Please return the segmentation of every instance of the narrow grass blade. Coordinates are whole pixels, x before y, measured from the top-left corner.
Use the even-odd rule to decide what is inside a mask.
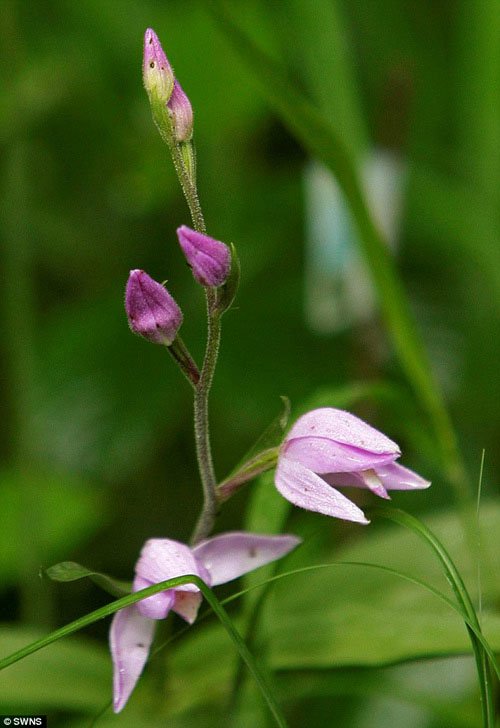
[[[188,575],[164,581],[147,588],[124,597],[88,614],[32,643],[0,660],[0,670],[49,645],[57,640],[67,636],[125,607],[130,606],[148,597],[165,590],[178,587],[187,584],[193,584],[198,587],[234,643],[242,659],[253,676],[275,720],[276,725],[282,728],[287,728],[287,724],[264,674],[260,668],[233,624],[231,619],[222,605],[209,587],[198,577],[194,575]]]
[[[454,592],[458,603],[466,617],[466,621],[475,657],[481,695],[481,701],[483,713],[483,724],[485,728],[494,728],[495,722],[495,712],[493,690],[489,666],[487,657],[488,653],[483,646],[483,642],[478,636],[481,632],[481,627],[475,608],[461,576],[450,556],[444,547],[434,534],[418,519],[403,511],[385,506],[378,506],[372,510],[376,514],[393,521],[411,530],[421,538],[431,547],[441,563],[446,577]],[[494,660],[490,663],[496,668]]]

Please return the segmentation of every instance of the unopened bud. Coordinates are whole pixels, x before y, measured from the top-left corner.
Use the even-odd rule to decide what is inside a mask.
[[[231,267],[231,252],[227,245],[204,234],[195,231],[185,226],[181,226],[177,231],[179,242],[184,254],[196,280],[204,286],[213,287],[219,287],[226,281]]]
[[[154,343],[170,346],[175,339],[183,318],[180,308],[172,297],[162,285],[151,278],[148,274],[141,270],[131,270],[126,288],[125,307],[130,327],[133,332]]]
[[[192,138],[193,130],[193,111],[190,101],[177,80],[175,80],[170,98],[167,104],[167,107],[171,115],[175,141],[179,142],[187,142]]]
[[[151,101],[161,102],[167,104],[172,95],[174,84],[174,75],[172,69],[155,32],[150,28],[145,31],[144,42],[143,71],[143,82]]]

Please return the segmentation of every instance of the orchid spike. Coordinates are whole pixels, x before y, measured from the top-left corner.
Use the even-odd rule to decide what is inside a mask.
[[[185,575],[197,575],[210,587],[229,582],[259,567],[283,557],[300,543],[300,539],[291,535],[270,536],[241,532],[228,532],[202,541],[192,548],[171,539],[150,539],[145,543],[136,566],[133,587],[134,592],[168,579]],[[154,633],[154,620],[164,619],[173,610],[191,625],[195,620],[203,596],[195,585],[187,584],[157,594],[119,611],[114,616],[110,631],[110,645],[114,670],[114,710],[117,714],[123,709],[139,678],[147,660]]]
[[[414,490],[430,487],[430,482],[395,462],[401,455],[399,447],[383,434],[350,413],[332,408],[320,408],[307,413],[297,420],[281,446],[275,477],[275,484],[278,490],[287,500],[300,507],[334,517],[364,524],[369,522],[358,507],[335,488],[344,486],[366,488],[382,498],[389,498],[387,490]]]
[[[183,318],[180,308],[172,297],[162,285],[151,278],[148,274],[141,270],[131,270],[126,288],[125,305],[127,316],[131,330],[150,341],[154,343],[170,346],[176,337],[178,329],[181,325]]]
[[[227,280],[231,266],[231,251],[227,245],[204,234],[193,230],[184,225],[176,229],[180,245],[188,263],[192,270],[194,278],[203,286],[212,287],[219,287]]]

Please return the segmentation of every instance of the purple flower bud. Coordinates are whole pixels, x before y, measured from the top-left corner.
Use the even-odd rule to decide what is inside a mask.
[[[212,287],[217,287],[222,285],[228,277],[231,265],[231,252],[227,245],[204,234],[194,231],[186,226],[182,226],[177,229],[177,233],[180,245],[197,281],[202,285]]]
[[[342,519],[367,524],[367,520],[360,509],[338,491],[337,487],[348,486],[367,489],[382,498],[389,498],[388,490],[415,490],[430,487],[430,482],[396,462],[401,455],[398,445],[381,433],[350,413],[332,408],[321,408],[308,412],[298,419],[285,439],[281,448],[275,478],[275,484],[280,493],[289,501],[300,507]]]
[[[155,32],[150,28],[145,31],[144,42],[143,69],[143,79],[144,85],[149,95],[153,95],[161,102],[167,103],[172,95],[174,84],[174,75],[172,69]]]
[[[167,105],[171,115],[175,140],[178,142],[187,142],[191,139],[193,131],[193,113],[190,101],[177,80],[175,80],[170,98]]]
[[[152,342],[168,346],[174,341],[183,318],[182,313],[176,302],[162,285],[152,279],[148,274],[141,270],[131,270],[126,288],[125,306],[128,319],[131,330]]]

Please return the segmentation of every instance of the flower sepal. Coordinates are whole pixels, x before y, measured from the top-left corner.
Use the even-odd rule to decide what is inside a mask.
[[[222,314],[231,308],[236,296],[239,287],[241,271],[240,261],[234,243],[229,243],[231,254],[231,260],[229,273],[225,282],[217,291],[216,308],[218,313]]]

